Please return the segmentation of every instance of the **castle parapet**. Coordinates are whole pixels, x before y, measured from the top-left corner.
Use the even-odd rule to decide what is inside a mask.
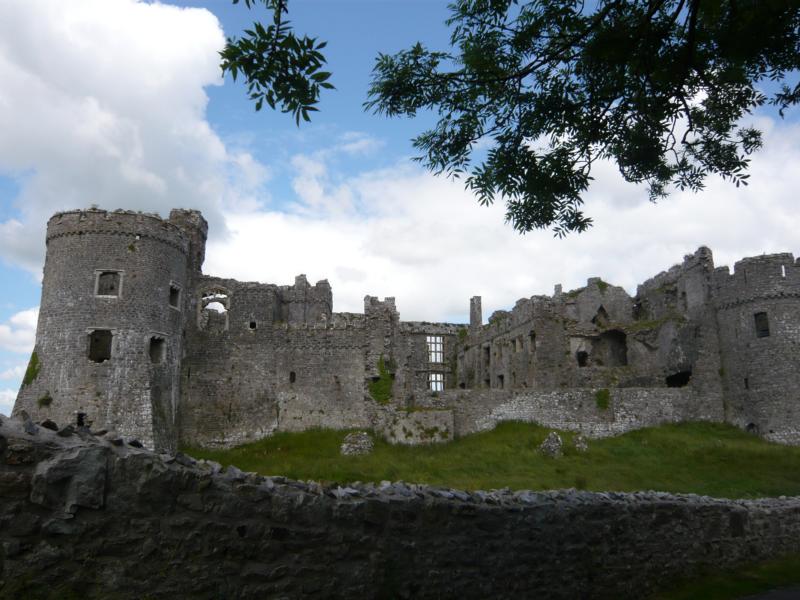
[[[713,274],[714,295],[717,306],[721,308],[762,299],[790,297],[800,297],[800,267],[791,253],[779,253],[745,258],[735,263],[733,274],[726,267],[716,269]]]
[[[57,213],[48,221],[46,239],[48,244],[54,239],[69,236],[90,235],[94,234],[128,236],[136,240],[144,238],[170,245],[185,254],[189,252],[189,239],[179,227],[155,214],[127,211],[109,211],[91,208],[92,209],[70,211]]]

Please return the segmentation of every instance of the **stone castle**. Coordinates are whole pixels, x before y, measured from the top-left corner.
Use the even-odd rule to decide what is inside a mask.
[[[35,348],[13,411],[34,418],[114,430],[156,449],[173,450],[179,445],[226,447],[262,438],[278,431],[296,431],[316,427],[373,429],[393,443],[429,443],[491,428],[501,420],[518,419],[601,437],[661,423],[691,420],[729,422],[777,442],[800,444],[800,372],[797,355],[800,338],[800,263],[789,253],[745,258],[733,270],[714,268],[711,251],[702,247],[679,264],[640,285],[634,297],[596,277],[578,290],[520,299],[511,311],[497,311],[483,324],[480,297],[471,298],[469,325],[401,321],[393,298],[365,297],[364,313],[333,313],[331,286],[324,280],[311,285],[302,274],[289,286],[236,281],[201,274],[208,224],[197,210],[173,210],[167,220],[151,214],[91,209],[58,213],[48,222],[42,296]]]

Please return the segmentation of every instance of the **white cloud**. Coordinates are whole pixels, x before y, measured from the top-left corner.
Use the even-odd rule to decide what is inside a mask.
[[[0,349],[21,354],[29,354],[32,350],[34,346],[37,321],[39,308],[37,307],[15,313],[4,323],[0,323]],[[9,372],[7,371],[0,375],[0,379],[5,379],[4,375]]]
[[[701,194],[676,193],[656,205],[647,202],[644,191],[625,183],[610,165],[599,166],[596,181],[587,197],[586,212],[596,220],[591,231],[560,240],[543,231],[520,236],[504,223],[504,206],[480,207],[459,182],[447,181],[406,165],[331,181],[325,152],[293,159],[299,209],[291,214],[264,211],[229,213],[227,223],[233,235],[223,243],[210,243],[205,271],[220,275],[285,284],[302,271],[312,280],[329,278],[333,287],[335,310],[361,311],[365,294],[396,297],[402,319],[466,319],[470,296],[482,294],[485,318],[495,309],[512,307],[517,298],[552,293],[554,284],[563,283],[565,291],[584,284],[587,277],[599,276],[634,293],[637,284],[676,263],[703,244],[713,248],[716,265],[731,264],[744,256],[794,250],[800,218],[795,209],[795,190],[800,189],[800,172],[793,168],[800,160],[800,126],[762,121],[767,147],[753,159],[751,185],[739,188],[712,178]],[[343,211],[343,197],[352,209]]]
[[[164,212],[175,206],[202,208],[218,236],[224,232],[223,210],[232,207],[254,211],[259,205],[259,192],[269,172],[251,155],[226,148],[205,119],[207,97],[202,87],[221,83],[218,52],[225,42],[219,22],[209,11],[130,0],[6,0],[0,4],[0,110],[0,173],[21,178],[21,192],[17,203],[23,217],[0,223],[0,252],[4,259],[39,274],[43,255],[44,221],[56,210],[95,205]]]
[[[6,389],[0,389],[0,414],[7,416],[10,416],[17,394],[16,390]]]
[[[0,380],[21,380],[23,376],[26,369],[26,364],[20,364],[0,372]]]

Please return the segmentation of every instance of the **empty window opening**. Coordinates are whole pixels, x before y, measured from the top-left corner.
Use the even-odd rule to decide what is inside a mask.
[[[520,352],[524,349],[523,336],[518,336],[515,341],[515,352]]]
[[[633,305],[632,316],[634,320],[641,320],[645,317],[647,312],[643,305],[639,300]]]
[[[781,265],[781,276],[782,278],[786,278],[786,267],[785,265]]]
[[[292,370],[289,374],[289,382],[291,383],[295,383],[296,379],[296,373],[293,371]]]
[[[665,380],[667,387],[684,387],[690,383],[692,372],[690,371],[681,371],[667,376]]]
[[[498,375],[497,378],[497,386],[500,390],[504,388],[504,375]]]
[[[121,277],[120,272],[114,271],[101,271],[97,273],[96,290],[96,295],[101,296],[109,296],[118,297],[120,294],[120,289]]]
[[[464,382],[460,382],[459,384],[459,388],[462,389],[466,389],[466,383]]]
[[[159,364],[164,362],[166,355],[166,342],[163,338],[157,337],[151,337],[149,345],[149,356],[152,364]]]
[[[198,325],[199,329],[218,333],[228,330],[228,312],[230,308],[230,298],[227,292],[220,288],[208,290],[201,295],[199,306]]]
[[[746,428],[745,428],[748,433],[757,434],[758,434],[758,426],[752,422],[747,424]]]
[[[687,295],[685,291],[684,291],[680,293],[681,309],[685,311],[688,310],[688,306]]]
[[[223,314],[227,312],[227,308],[223,304],[219,302],[211,302],[205,306],[203,310],[210,310],[218,313]]]
[[[601,365],[605,365],[610,367],[625,366],[628,364],[627,353],[627,337],[625,333],[619,330],[614,329],[602,333],[597,340],[593,341],[592,355],[596,364]]]
[[[536,335],[535,331],[531,330],[528,335],[529,341],[529,351],[531,352],[535,352],[536,348]]]
[[[608,314],[605,308],[601,305],[598,309],[596,315],[592,318],[591,322],[597,326],[601,328],[606,327],[609,323],[610,319]]]
[[[754,318],[755,323],[756,335],[759,338],[767,337],[770,335],[769,322],[768,318],[767,313],[763,312],[758,312],[760,313],[755,313]]]
[[[483,363],[485,368],[488,368],[490,364],[490,360],[491,356],[490,347],[486,345],[483,349]]]
[[[745,389],[749,389],[749,378],[745,377],[743,383],[744,383],[744,387]]]
[[[586,367],[588,364],[589,355],[588,352],[582,350],[576,352],[576,357],[577,363],[579,367]]]
[[[426,341],[429,360],[430,363],[443,363],[443,336],[426,336]]]
[[[103,362],[111,358],[111,352],[113,336],[111,330],[94,330],[89,335],[89,351],[88,356],[91,361],[99,363]]]
[[[439,392],[444,390],[444,373],[430,373],[428,382],[430,391]]]
[[[78,412],[76,415],[76,424],[78,427],[82,427],[86,426],[86,413],[82,412]]]
[[[490,378],[486,377],[484,380],[484,384],[486,388],[490,388],[491,386],[490,382]]]
[[[257,322],[255,321],[250,321],[249,326],[250,329],[252,330],[256,330],[257,328]]]
[[[169,305],[174,308],[180,308],[180,298],[181,292],[180,288],[174,285],[170,285],[169,292]]]

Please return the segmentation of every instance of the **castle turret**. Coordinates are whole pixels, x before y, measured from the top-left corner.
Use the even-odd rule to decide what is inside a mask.
[[[47,248],[36,342],[29,372],[22,385],[13,412],[26,411],[36,420],[50,418],[60,425],[72,424],[111,429],[157,449],[173,449],[177,439],[175,424],[184,323],[188,310],[190,271],[202,263],[205,238],[204,219],[192,211],[172,212],[187,222],[180,225],[149,214],[92,210],[58,213],[48,221]]]
[[[768,439],[793,444],[800,444],[800,403],[797,398],[800,387],[800,372],[797,368],[797,345],[800,340],[800,265],[796,264],[792,254],[784,253],[743,259],[735,264],[732,275],[725,266],[714,271],[714,296],[717,312],[722,360],[722,370],[727,402],[727,419]]]

